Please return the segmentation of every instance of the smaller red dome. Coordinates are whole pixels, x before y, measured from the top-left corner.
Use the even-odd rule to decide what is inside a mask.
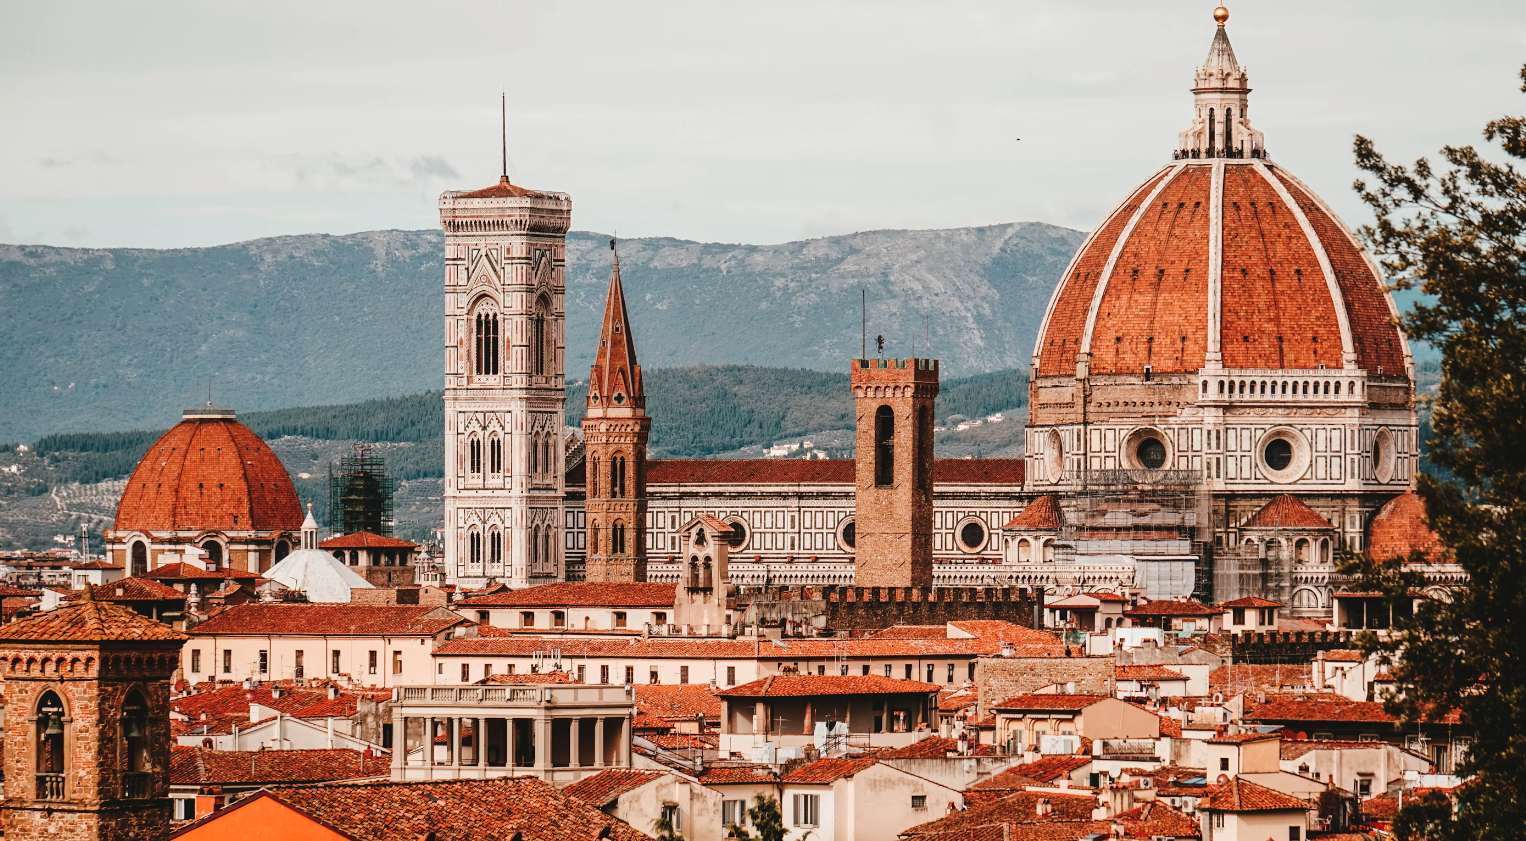
[[[294,485],[279,459],[257,435],[236,420],[232,410],[207,409],[187,411],[183,420],[154,443],[136,467],[119,502],[114,527],[118,531],[272,531],[301,529],[303,516]]]
[[[1424,504],[1420,497],[1412,492],[1406,492],[1385,504],[1374,516],[1368,528],[1367,549],[1369,555],[1380,561],[1389,560],[1395,557],[1408,558],[1413,550],[1418,549],[1430,560],[1439,560],[1447,550],[1426,522]]]

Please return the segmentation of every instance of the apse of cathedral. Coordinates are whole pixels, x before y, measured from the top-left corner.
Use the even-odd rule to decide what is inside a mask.
[[[613,254],[604,321],[592,371],[582,441],[563,446],[562,269],[570,199],[509,184],[441,197],[446,238],[446,575],[468,587],[500,580],[516,587],[553,580],[690,582],[698,579],[686,557],[697,517],[710,533],[724,525],[730,585],[1038,586],[1054,594],[1106,590],[1157,599],[1184,597],[1223,601],[1250,595],[1276,599],[1301,615],[1328,614],[1339,580],[1333,559],[1341,546],[1361,551],[1403,506],[1419,458],[1412,358],[1377,266],[1327,204],[1269,156],[1265,136],[1249,119],[1249,76],[1233,54],[1222,7],[1207,58],[1193,76],[1188,124],[1162,168],[1146,177],[1092,232],[1057,284],[1042,321],[1032,359],[1026,459],[935,459],[932,415],[939,373],[936,359],[848,359],[858,427],[855,459],[655,460],[646,458],[649,417],[617,256]]]

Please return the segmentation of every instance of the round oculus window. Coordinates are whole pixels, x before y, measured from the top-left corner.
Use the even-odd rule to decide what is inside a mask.
[[[960,529],[959,534],[960,541],[967,550],[977,551],[984,546],[986,539],[986,530],[983,524],[977,521],[966,522]]]
[[[747,529],[743,522],[736,520],[731,520],[727,522],[732,526],[730,533],[725,538],[730,548],[735,549],[739,548],[745,544],[748,536]]]
[[[1291,442],[1283,438],[1275,438],[1267,443],[1263,451],[1263,458],[1268,468],[1274,471],[1281,471],[1287,469],[1293,460],[1293,448]]]
[[[850,550],[855,549],[856,537],[856,523],[851,519],[839,529],[838,541],[846,548]]]
[[[1163,442],[1157,438],[1149,437],[1141,440],[1136,447],[1136,458],[1143,467],[1150,469],[1159,469],[1164,466],[1167,457],[1166,448]]]

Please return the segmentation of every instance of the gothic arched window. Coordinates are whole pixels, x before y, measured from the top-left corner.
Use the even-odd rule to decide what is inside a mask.
[[[708,556],[703,561],[701,573],[702,573],[701,584],[702,589],[713,589],[712,561]]]
[[[501,564],[502,560],[502,534],[496,527],[490,530],[488,538],[488,559],[489,563],[494,565]]]
[[[497,313],[489,310],[480,312],[475,316],[474,349],[474,372],[479,375],[497,375],[500,371],[500,321]]]
[[[132,544],[131,551],[131,576],[141,576],[146,575],[148,568],[148,557],[146,544],[141,541],[136,541]]]
[[[493,474],[499,474],[503,473],[502,441],[496,434],[489,439],[489,450],[488,454],[489,472]]]
[[[926,461],[927,447],[932,438],[930,416],[928,407],[924,406],[918,408],[917,416],[916,437],[914,446],[915,452],[915,460],[912,466],[918,488],[925,488],[930,471],[923,471]]]
[[[482,467],[482,449],[480,439],[474,438],[470,439],[468,446],[469,458],[469,472],[475,475],[481,473]]]
[[[469,560],[472,565],[480,565],[482,558],[482,551],[481,534],[474,529],[470,532],[468,537],[469,551]]]
[[[1224,144],[1227,151],[1233,148],[1233,108],[1226,108],[1225,115]]]
[[[626,543],[625,526],[623,520],[615,520],[612,526],[611,539],[611,553],[616,555],[625,554],[626,550]]]
[[[528,455],[529,465],[529,472],[531,476],[538,476],[540,472],[539,457],[538,434],[532,433],[529,443],[529,451]]]
[[[532,333],[531,338],[532,374],[543,375],[547,373],[549,360],[548,343],[551,339],[548,328],[549,314],[549,306],[545,298],[537,298],[531,322]]]
[[[67,712],[58,693],[50,690],[41,694],[36,711],[35,727],[36,737],[36,767],[38,800],[61,800],[65,798],[65,777],[64,728]]]
[[[127,697],[123,704],[121,720],[122,745],[121,768],[125,773],[123,780],[123,796],[131,800],[149,797],[152,783],[147,772],[151,770],[149,723],[145,698],[141,691],[134,689]]]
[[[594,555],[599,554],[599,531],[600,525],[597,521],[593,521],[588,531],[589,549],[589,554]]]
[[[617,454],[611,458],[611,492],[613,498],[623,498],[627,497],[626,478],[626,457],[622,454]]]
[[[1215,109],[1209,107],[1208,116],[1208,141],[1209,157],[1213,156],[1213,151],[1215,148],[1215,129],[1216,125],[1215,122],[1216,118]]]
[[[875,484],[879,486],[888,486],[894,484],[894,411],[888,406],[881,406],[875,412],[875,461],[874,468]]]
[[[586,496],[590,499],[599,498],[599,461],[596,457],[590,459],[586,472],[588,485]]]

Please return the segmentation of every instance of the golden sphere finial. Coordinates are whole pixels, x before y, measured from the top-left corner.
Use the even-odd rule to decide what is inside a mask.
[[[1229,17],[1229,10],[1223,5],[1219,5],[1214,11],[1214,19],[1220,27],[1224,26]]]

